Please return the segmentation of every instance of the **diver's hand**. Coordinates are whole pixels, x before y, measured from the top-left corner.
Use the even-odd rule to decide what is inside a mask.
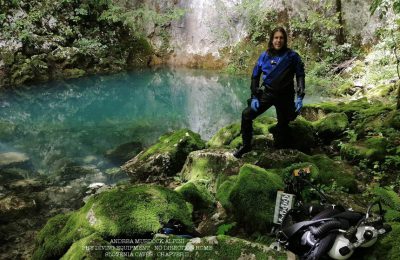
[[[257,110],[259,107],[259,100],[256,98],[252,98],[251,103],[251,109],[255,111],[256,113],[257,111]]]
[[[297,97],[297,98],[295,102],[295,108],[296,108],[295,112],[301,113],[300,112],[303,106],[302,100],[304,99],[301,97]]]

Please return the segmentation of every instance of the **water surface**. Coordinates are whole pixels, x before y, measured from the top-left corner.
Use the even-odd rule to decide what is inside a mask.
[[[83,162],[89,156],[101,159],[108,150],[126,142],[138,141],[146,145],[153,144],[162,133],[182,128],[188,128],[202,136],[207,141],[217,130],[226,125],[239,120],[249,94],[249,78],[221,74],[208,71],[181,69],[166,69],[146,70],[124,72],[111,75],[95,75],[72,80],[56,81],[31,86],[25,89],[7,91],[0,94],[0,122],[9,128],[13,135],[1,134],[0,151],[22,151],[32,158],[36,168],[47,173],[51,164],[64,157]],[[275,109],[270,109],[267,114],[275,117]]]

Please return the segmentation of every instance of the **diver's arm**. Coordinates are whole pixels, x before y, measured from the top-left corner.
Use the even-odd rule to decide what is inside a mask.
[[[258,60],[253,69],[253,72],[251,78],[251,83],[250,87],[251,91],[251,98],[258,97],[261,91],[261,89],[259,89],[260,82],[260,78],[262,73],[262,62],[266,54],[265,52],[261,54]]]
[[[296,86],[297,84],[296,91],[297,97],[299,97],[304,98],[305,94],[305,76],[296,76]]]

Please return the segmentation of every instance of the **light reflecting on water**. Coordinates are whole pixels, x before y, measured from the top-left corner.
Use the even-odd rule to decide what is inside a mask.
[[[200,134],[207,141],[217,130],[226,125],[239,120],[249,94],[250,80],[246,77],[238,77],[205,71],[181,69],[159,69],[128,72],[110,75],[99,75],[64,81],[57,81],[31,86],[27,89],[0,93],[0,123],[10,131],[0,134],[1,141],[0,150],[5,151],[18,151],[27,153],[34,161],[36,167],[44,169],[57,158],[83,158],[90,155],[102,157],[106,151],[121,144],[133,141],[139,141],[146,145],[153,143],[163,133],[181,128],[188,128]],[[266,112],[274,117],[275,113],[272,109]]]

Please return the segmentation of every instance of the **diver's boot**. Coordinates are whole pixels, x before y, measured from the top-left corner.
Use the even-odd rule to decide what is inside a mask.
[[[237,150],[233,153],[233,156],[237,158],[241,158],[243,155],[244,154],[250,152],[252,149],[253,148],[249,145],[245,145],[243,146],[242,146]]]

